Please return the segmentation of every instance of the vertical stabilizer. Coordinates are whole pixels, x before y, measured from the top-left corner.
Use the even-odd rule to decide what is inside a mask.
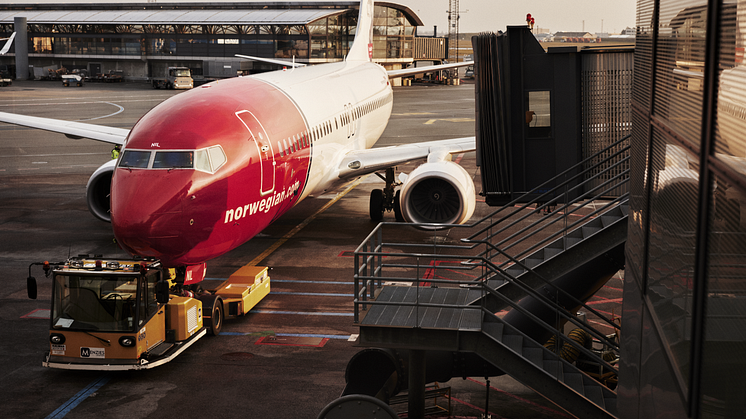
[[[7,41],[3,47],[0,51],[0,55],[2,55],[6,54],[9,50],[12,44],[14,38],[16,34],[16,32],[13,32],[11,36],[8,39],[7,37]]]
[[[372,47],[373,49],[372,39],[374,8],[374,0],[361,0],[355,38],[352,46],[346,58],[349,61],[372,61]]]

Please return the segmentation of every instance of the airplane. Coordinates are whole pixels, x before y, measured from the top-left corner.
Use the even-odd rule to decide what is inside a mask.
[[[371,192],[370,213],[373,220],[381,220],[385,209],[393,210],[409,223],[465,224],[473,213],[476,201],[473,180],[463,167],[451,161],[451,155],[475,150],[475,136],[371,149],[382,134],[392,113],[393,93],[389,79],[428,71],[474,65],[470,62],[388,71],[372,62],[373,0],[361,0],[356,36],[345,61],[302,67],[215,81],[171,97],[150,110],[130,130],[119,128],[0,112],[0,121],[60,133],[72,138],[86,138],[123,146],[119,158],[105,163],[94,172],[87,183],[87,203],[94,217],[111,222],[117,243],[132,255],[156,258],[166,267],[186,267],[186,285],[203,280],[206,262],[245,243],[303,199],[330,191],[365,175],[386,169],[386,187]],[[423,159],[427,160],[407,175],[394,176],[394,169],[398,164]]]
[[[9,38],[0,38],[0,41],[7,40],[5,44],[1,50],[0,48],[0,55],[2,55],[6,54],[9,50],[16,34],[16,32],[13,32]]]

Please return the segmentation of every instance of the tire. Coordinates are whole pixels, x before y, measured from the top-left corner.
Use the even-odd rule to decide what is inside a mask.
[[[222,299],[214,295],[210,295],[200,299],[203,305],[203,321],[204,325],[208,330],[208,335],[216,336],[220,334],[224,319],[224,311]],[[207,316],[208,312],[211,316]]]
[[[383,218],[384,209],[383,206],[383,190],[379,189],[375,189],[371,191],[370,197],[369,208],[370,217],[372,221],[380,222]]]

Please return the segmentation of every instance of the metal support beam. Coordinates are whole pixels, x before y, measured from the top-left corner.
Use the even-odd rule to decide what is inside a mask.
[[[16,32],[16,36],[14,40],[15,44],[15,53],[16,75],[16,80],[27,80],[29,72],[28,53],[27,17],[14,17],[14,31]]]
[[[425,373],[426,369],[425,350],[410,350],[409,356],[408,409],[408,418],[413,419],[423,419],[425,415]]]

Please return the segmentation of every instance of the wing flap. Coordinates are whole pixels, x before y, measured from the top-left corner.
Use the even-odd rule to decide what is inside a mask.
[[[400,164],[415,160],[428,158],[430,154],[435,152],[451,154],[470,152],[476,149],[475,136],[454,139],[442,140],[385,147],[354,151],[347,154],[338,168],[340,179],[347,179],[367,174]]]
[[[418,74],[422,73],[448,69],[474,65],[474,61],[470,61],[466,62],[462,62],[430,66],[422,67],[412,67],[404,69],[396,70],[391,70],[387,71],[388,75],[390,79]]]
[[[129,129],[120,128],[69,121],[0,112],[0,122],[2,122],[64,134],[72,138],[86,138],[113,144],[117,144],[122,145],[129,133]]]

